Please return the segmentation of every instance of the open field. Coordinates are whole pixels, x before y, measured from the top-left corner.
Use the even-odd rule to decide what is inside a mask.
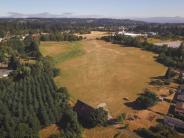
[[[93,40],[97,38],[99,38],[103,36],[105,36],[109,34],[108,32],[103,32],[93,31],[89,34],[81,34],[83,35],[77,34],[80,36],[84,37],[88,40]]]
[[[61,69],[61,73],[60,76],[56,77],[55,80],[58,86],[63,86],[67,87],[70,93],[74,100],[79,99],[95,107],[101,103],[106,103],[110,112],[110,114],[114,117],[123,112],[130,113],[136,113],[141,116],[145,115],[149,115],[151,111],[144,111],[139,113],[131,108],[126,106],[123,98],[127,98],[131,101],[134,101],[137,96],[147,87],[149,82],[152,77],[160,76],[164,74],[167,68],[156,62],[154,58],[155,54],[141,50],[142,49],[121,47],[117,45],[109,43],[99,40],[95,40],[94,34],[91,36],[87,37],[91,39],[83,40],[80,42],[42,42],[40,48],[43,54],[53,57],[57,67]],[[85,136],[90,138],[105,137],[116,134],[118,132],[112,128],[103,129],[95,128],[96,129],[84,131]],[[151,121],[143,122],[140,120],[131,124],[130,125],[130,130],[135,130],[132,128],[135,124],[142,127],[149,127],[151,123],[149,122]],[[166,104],[166,108],[162,110],[164,110],[168,108]],[[146,117],[141,119],[144,121]],[[98,36],[102,34],[98,34]]]
[[[70,94],[77,99],[79,99],[95,107],[101,103],[106,103],[111,112],[112,115],[116,115],[123,111],[128,111],[127,107],[122,104],[123,98],[127,97],[131,100],[134,100],[141,91],[145,88],[151,77],[162,75],[165,73],[165,67],[155,62],[153,58],[154,54],[134,48],[122,48],[117,45],[113,45],[102,41],[93,40],[91,41],[82,41],[80,45],[83,45],[79,51],[85,51],[82,56],[77,54],[73,57],[62,58],[62,55],[71,52],[70,46],[65,45],[58,46],[57,45],[58,49],[63,48],[61,54],[52,54],[48,56],[52,56],[57,63],[56,66],[61,69],[61,75],[55,78],[56,83],[60,86],[66,86],[69,90]],[[42,52],[44,47],[48,49],[53,46],[46,46],[42,42]],[[49,43],[55,47],[55,44]],[[60,58],[61,62],[58,61]]]

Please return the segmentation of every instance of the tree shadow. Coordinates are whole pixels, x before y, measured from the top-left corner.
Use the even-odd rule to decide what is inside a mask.
[[[127,102],[123,104],[130,108],[134,110],[140,110],[144,109],[144,108],[136,103],[136,101],[132,101],[134,102]]]
[[[163,76],[157,76],[155,77],[151,77],[151,79],[161,79],[162,80],[166,78]]]
[[[156,122],[160,123],[164,123],[164,119],[157,118],[156,121]]]

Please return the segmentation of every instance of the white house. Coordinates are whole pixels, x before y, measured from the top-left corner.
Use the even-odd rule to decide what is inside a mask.
[[[13,70],[1,69],[0,70],[0,78],[8,77],[8,76],[12,71]]]

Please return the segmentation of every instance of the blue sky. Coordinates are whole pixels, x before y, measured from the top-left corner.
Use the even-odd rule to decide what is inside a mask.
[[[184,0],[1,0],[0,7],[0,16],[7,16],[9,12],[13,12],[27,14],[33,14],[47,12],[53,14],[69,14],[69,13],[74,16],[84,16],[82,15],[90,16],[94,16],[98,15],[98,16],[123,18],[124,17],[157,17],[166,16],[171,17],[176,16],[180,16],[184,17]]]

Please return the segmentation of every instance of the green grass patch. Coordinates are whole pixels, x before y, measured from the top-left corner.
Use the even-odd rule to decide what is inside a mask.
[[[42,42],[41,47],[40,45],[40,49],[41,53],[45,56],[51,56],[53,59],[54,64],[56,64],[61,63],[74,58],[80,56],[82,56],[85,52],[80,41],[76,41],[78,42]]]
[[[69,42],[67,46],[68,46],[67,50],[66,51],[59,54],[54,57],[53,56],[54,62],[55,64],[65,62],[63,61],[69,60],[76,57],[80,56],[84,54],[84,50],[83,49],[80,42]]]

